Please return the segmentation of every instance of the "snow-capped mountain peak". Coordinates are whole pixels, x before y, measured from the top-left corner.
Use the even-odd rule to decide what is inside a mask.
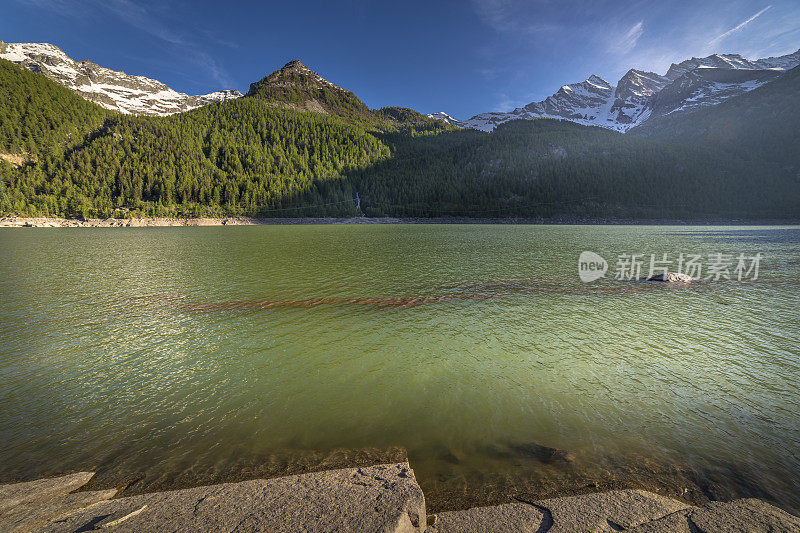
[[[615,98],[621,98],[648,97],[662,89],[670,80],[665,77],[652,72],[631,69],[618,81],[615,91]]]
[[[446,113],[442,111],[426,115],[434,119],[443,121],[449,124],[452,124],[458,126],[462,126],[462,122],[452,117]]]
[[[611,84],[602,78],[598,76],[593,74],[585,82],[585,83],[592,86],[602,90],[607,90],[613,88]]]
[[[593,74],[583,82],[564,85],[543,101],[535,102],[509,112],[482,113],[464,121],[457,120],[443,112],[427,115],[460,126],[488,131],[505,122],[518,119],[553,118],[565,119],[582,124],[598,126],[623,132],[656,116],[689,111],[697,108],[715,104],[769,82],[787,70],[800,65],[800,50],[794,53],[782,56],[751,60],[737,54],[715,54],[702,58],[692,58],[670,66],[665,75],[634,69],[629,70],[614,86],[599,76]]]
[[[224,90],[202,95],[189,95],[175,91],[160,81],[142,76],[131,75],[100,66],[90,61],[75,61],[55,45],[44,43],[4,43],[0,40],[0,58],[8,60],[39,73],[72,90],[85,98],[111,110],[128,114],[159,115],[163,116],[189,110],[213,103],[243,96],[236,90]]]
[[[800,48],[796,52],[782,56],[775,57],[771,57],[760,59],[755,62],[758,68],[767,69],[788,70],[800,64]]]

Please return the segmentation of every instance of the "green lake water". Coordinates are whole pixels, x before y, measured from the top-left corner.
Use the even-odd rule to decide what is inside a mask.
[[[434,509],[497,501],[518,494],[540,494],[649,479],[687,497],[762,496],[793,512],[800,510],[800,227],[689,227],[454,225],[323,225],[302,226],[94,229],[0,229],[0,480],[29,479],[80,469],[98,469],[98,484],[137,480],[138,490],[334,466],[394,446],[404,447]],[[609,277],[622,253],[661,254],[762,254],[758,280],[714,280],[685,286],[603,279],[586,285],[578,278],[578,255],[585,250],[597,252],[610,263]],[[569,454],[567,461],[541,447],[557,448]]]

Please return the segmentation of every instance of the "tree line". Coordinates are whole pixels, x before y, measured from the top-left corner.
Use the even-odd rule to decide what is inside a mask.
[[[745,159],[711,143],[682,144],[673,140],[642,138],[556,120],[516,121],[499,126],[492,134],[454,128],[405,108],[372,109],[334,92],[324,97],[327,106],[345,102],[342,113],[312,113],[275,104],[276,92],[267,86],[256,87],[252,95],[167,117],[138,117],[110,113],[37,74],[0,59],[0,153],[22,154],[27,161],[19,167],[0,159],[0,212],[34,216],[100,217],[119,216],[351,216],[354,212],[353,198],[358,191],[363,212],[369,216],[553,217],[559,215],[597,217],[797,217],[800,186],[792,173],[765,163],[750,151]],[[289,91],[293,105],[304,95]],[[768,177],[759,173],[769,167]]]

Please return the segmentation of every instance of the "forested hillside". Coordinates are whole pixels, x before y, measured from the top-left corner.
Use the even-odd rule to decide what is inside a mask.
[[[85,135],[98,129],[111,113],[85,100],[68,89],[56,84],[44,77],[5,60],[0,60],[0,131],[0,153],[26,154],[34,157],[41,153],[49,153],[67,148],[81,141]]]
[[[713,145],[723,150],[731,157],[759,163],[762,174],[779,174],[794,175],[800,182],[800,78],[800,67],[795,67],[772,82],[715,106],[701,109],[691,113],[663,117],[645,125],[632,129],[631,133],[638,136],[691,145]]]
[[[711,145],[687,146],[643,139],[564,121],[540,119],[513,121],[500,126],[490,135],[467,130],[410,143],[396,136],[382,136],[382,140],[393,148],[394,157],[351,175],[354,187],[361,191],[362,205],[368,215],[405,215],[428,216],[445,214],[484,217],[516,216],[549,217],[565,214],[592,217],[756,217],[797,216],[800,187],[797,182],[759,172],[761,162],[734,158]]]
[[[20,214],[79,217],[248,215],[257,216],[353,216],[356,192],[367,216],[400,216],[547,217],[569,215],[593,217],[800,217],[800,180],[764,164],[767,147],[738,155],[715,139],[701,139],[689,145],[669,139],[647,139],[555,120],[516,121],[502,125],[491,134],[457,129],[404,108],[370,109],[351,93],[335,86],[306,68],[291,64],[254,85],[245,97],[166,117],[137,117],[111,114],[45,79],[0,60],[0,129],[3,143],[0,152],[26,155],[29,160],[18,168],[0,159],[0,211]],[[772,131],[765,118],[764,131]]]

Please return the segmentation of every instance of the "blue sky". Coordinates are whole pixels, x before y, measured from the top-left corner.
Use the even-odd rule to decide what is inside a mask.
[[[444,111],[465,119],[479,112],[510,109],[548,96],[561,86],[597,74],[613,83],[631,67],[664,73],[671,62],[712,53],[739,53],[751,58],[790,53],[800,48],[800,3],[796,0],[655,1],[553,0],[374,1],[361,0],[225,2],[144,0],[6,0],[0,25],[0,39],[9,42],[51,42],[77,60],[90,59],[104,66],[159,79],[179,91],[196,94],[232,87],[245,92],[249,85],[292,59],[299,59],[331,81],[353,91],[371,107],[402,105],[424,112]]]

